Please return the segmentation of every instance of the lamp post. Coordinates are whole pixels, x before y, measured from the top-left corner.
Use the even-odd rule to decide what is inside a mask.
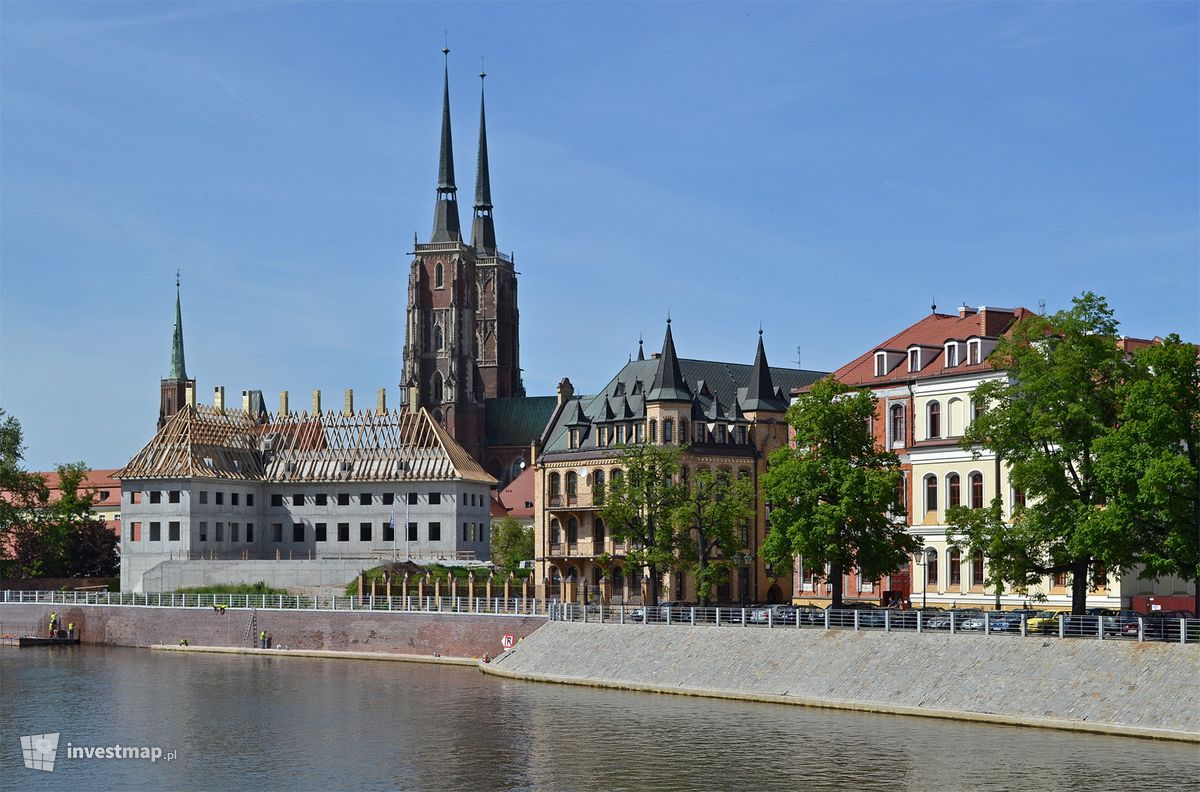
[[[738,566],[742,573],[739,584],[742,606],[748,605],[748,591],[749,567],[754,557],[748,552],[743,553],[734,553],[733,560],[736,566]]]
[[[926,595],[928,583],[928,577],[927,554],[928,550],[922,550],[919,555],[920,559],[917,563],[921,566],[923,571],[922,576],[922,610],[926,609]]]

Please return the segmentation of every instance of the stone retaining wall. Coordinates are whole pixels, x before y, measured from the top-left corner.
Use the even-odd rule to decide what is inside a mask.
[[[503,634],[524,638],[547,621],[540,617],[455,614],[397,613],[362,611],[311,611],[257,609],[257,628],[272,633],[273,645],[304,649],[476,657],[500,652]],[[193,645],[246,647],[245,636],[251,610],[229,608],[221,615],[210,607],[196,608],[130,606],[17,604],[0,604],[0,627],[4,633],[36,627],[41,632],[48,629],[49,613],[57,612],[63,626],[74,622],[84,642],[139,647],[161,644],[178,644],[184,637]]]
[[[1076,639],[964,636],[871,632],[638,625],[609,625],[549,622],[513,651],[497,659],[485,670],[526,679],[966,719],[1200,741],[1200,646]]]

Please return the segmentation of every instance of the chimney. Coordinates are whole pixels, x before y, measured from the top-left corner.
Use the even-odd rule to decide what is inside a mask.
[[[386,414],[387,410],[386,401],[386,388],[379,388],[377,395],[377,408],[376,410],[377,414]]]
[[[969,315],[973,315],[975,311],[969,307],[965,304],[960,305],[958,309],[958,314],[960,319],[964,318]]]
[[[661,352],[651,352],[651,359],[654,360],[658,359],[661,356]]]
[[[224,391],[224,386],[216,386],[214,389],[214,407],[218,412],[223,413],[225,408]]]
[[[557,388],[557,405],[561,406],[572,399],[574,395],[574,390],[569,378],[564,377],[560,382]]]
[[[1004,331],[1013,320],[1015,313],[1014,309],[1001,308],[997,307],[980,306],[978,310],[980,334],[984,336],[997,336]]]
[[[189,382],[185,388],[185,404],[190,407],[196,407],[196,397],[194,384]]]
[[[279,415],[285,417],[289,415],[288,395],[288,391],[285,390],[280,392],[279,403]]]
[[[312,392],[312,415],[318,416],[322,414],[321,403],[321,392],[319,389]]]
[[[250,399],[250,390],[243,390],[242,395],[242,407],[244,415],[249,416],[251,412]]]
[[[346,389],[344,400],[344,415],[351,416],[354,414],[353,401],[353,389]]]

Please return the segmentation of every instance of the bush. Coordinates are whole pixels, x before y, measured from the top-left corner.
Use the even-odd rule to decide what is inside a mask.
[[[286,590],[269,587],[262,581],[254,583],[224,584],[196,587],[188,587],[177,589],[175,593],[186,594],[223,594],[246,595],[285,595],[290,593]]]

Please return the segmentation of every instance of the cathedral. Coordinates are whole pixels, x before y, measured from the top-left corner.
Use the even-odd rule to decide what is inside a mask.
[[[444,82],[440,145],[433,227],[428,242],[416,242],[408,282],[406,337],[403,353],[402,402],[410,410],[424,409],[503,486],[527,465],[530,443],[542,431],[556,404],[556,397],[526,397],[521,375],[519,335],[518,285],[513,259],[497,248],[490,183],[482,71],[478,152],[470,241],[465,240],[460,223],[454,164],[448,74],[448,49],[444,49]]]

